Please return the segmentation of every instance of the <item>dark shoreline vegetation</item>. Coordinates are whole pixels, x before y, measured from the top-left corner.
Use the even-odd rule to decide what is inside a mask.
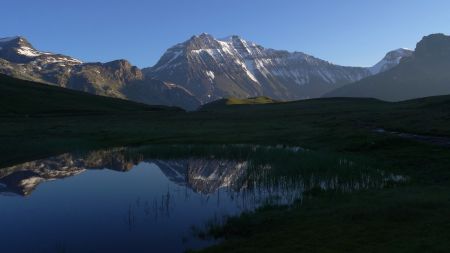
[[[347,194],[312,191],[301,206],[263,208],[255,212],[232,218],[222,227],[212,229],[212,235],[225,237],[225,242],[203,251],[208,252],[362,252],[446,252],[450,247],[450,148],[373,131],[380,128],[391,131],[429,136],[450,137],[450,96],[431,97],[395,103],[388,103],[373,99],[339,98],[316,99],[284,103],[253,104],[237,103],[215,103],[195,112],[185,112],[174,108],[149,106],[42,85],[1,76],[0,83],[0,168],[11,165],[76,150],[89,150],[114,146],[153,144],[252,144],[300,146],[309,150],[363,159],[376,164],[394,174],[409,176],[410,181],[404,185],[382,189],[369,189],[357,193]]]

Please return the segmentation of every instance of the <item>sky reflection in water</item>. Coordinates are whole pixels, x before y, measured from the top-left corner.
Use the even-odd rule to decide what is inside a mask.
[[[209,153],[195,152],[180,155],[178,148],[172,152],[174,157],[169,159],[165,153],[152,157],[144,152],[128,152],[127,148],[92,152],[85,154],[67,154],[0,169],[0,236],[3,242],[1,252],[140,252],[144,251],[163,252],[181,252],[187,249],[205,247],[215,242],[197,239],[193,234],[194,227],[201,227],[211,221],[222,222],[226,216],[236,215],[246,210],[252,210],[265,203],[288,204],[302,197],[305,190],[317,189],[349,191],[383,186],[388,183],[403,181],[403,176],[388,175],[378,170],[357,167],[345,159],[330,160],[330,164],[315,165],[310,162],[296,162],[300,156],[305,156],[305,152],[298,148],[250,146],[240,146],[237,152],[230,152],[229,157],[219,149],[236,149],[232,146],[219,148],[218,156]],[[319,170],[308,167],[326,167],[332,170]],[[169,154],[173,148],[168,147]],[[284,171],[288,167],[294,167]]]

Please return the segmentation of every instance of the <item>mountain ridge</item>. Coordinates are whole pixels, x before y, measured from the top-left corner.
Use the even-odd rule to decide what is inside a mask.
[[[168,49],[153,67],[143,69],[144,74],[153,78],[171,81],[183,86],[192,91],[204,103],[225,97],[237,97],[241,98],[259,96],[268,96],[276,99],[289,100],[313,97],[317,97],[326,89],[332,89],[334,84],[339,85],[358,80],[371,74],[366,68],[339,66],[301,52],[291,52],[266,48],[252,42],[247,41],[236,35],[230,36],[225,39],[216,39],[211,35],[203,33]]]
[[[124,59],[116,60],[104,63],[98,62],[92,62],[84,63],[74,58],[64,55],[36,50],[25,38],[19,36],[6,39],[0,39],[0,73],[6,74],[13,77],[38,82],[49,84],[99,95],[124,99],[154,105],[160,104],[170,106],[176,106],[191,110],[196,109],[201,103],[186,90],[178,86],[165,82],[144,77],[140,69]],[[143,95],[137,91],[144,91],[147,93]]]
[[[23,79],[41,82],[100,95],[120,98],[150,104],[158,104],[181,107],[188,110],[195,110],[201,105],[218,99],[230,97],[243,98],[267,96],[277,100],[294,100],[319,97],[327,92],[342,86],[389,69],[397,64],[403,56],[396,55],[397,58],[384,60],[389,54],[379,62],[376,72],[372,68],[340,66],[301,52],[291,52],[266,48],[235,35],[222,39],[217,39],[204,32],[169,48],[154,66],[141,69],[122,59],[104,63],[96,62],[84,62],[68,56],[36,50],[24,37],[19,36],[0,39],[0,73]]]
[[[447,69],[450,69],[450,37],[443,34],[432,34],[424,37],[417,44],[416,48],[411,56],[400,61],[398,65],[388,71],[375,75],[333,91],[324,95],[324,97],[371,97],[388,101],[399,101],[424,97],[450,94],[450,74]]]
[[[145,75],[154,78],[174,82],[188,89],[204,104],[219,99],[229,97],[243,98],[259,96],[266,96],[279,100],[292,100],[318,97],[336,88],[388,70],[398,64],[401,58],[410,57],[410,52],[404,49],[391,51],[379,62],[371,67],[356,67],[340,66],[298,51],[292,52],[267,48],[234,35],[219,40],[206,33],[202,33],[169,48],[154,66],[142,69]]]

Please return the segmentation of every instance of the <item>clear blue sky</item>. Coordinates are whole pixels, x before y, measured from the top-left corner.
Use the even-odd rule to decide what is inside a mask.
[[[106,61],[124,58],[141,67],[152,66],[167,48],[177,43],[184,41],[194,34],[206,32],[218,38],[236,34],[267,47],[292,51],[301,51],[341,65],[367,66],[376,63],[387,51],[401,47],[414,48],[416,43],[424,35],[438,32],[450,34],[450,0],[379,0],[375,1],[351,0],[221,0],[81,0],[74,1],[56,0],[5,0],[1,2],[0,37],[23,35],[38,49],[62,53],[87,61]]]

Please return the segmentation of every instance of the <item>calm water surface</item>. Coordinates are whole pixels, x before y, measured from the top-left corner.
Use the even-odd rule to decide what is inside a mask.
[[[224,222],[225,217],[252,210],[264,204],[289,204],[296,200],[302,201],[305,192],[312,189],[333,190],[348,192],[391,184],[404,180],[404,178],[365,166],[358,166],[352,161],[340,158],[323,159],[298,148],[250,146],[226,146],[196,148],[192,146],[171,146],[163,148],[126,148],[80,153],[66,154],[0,169],[0,226],[1,252],[13,253],[18,252],[178,252],[205,247],[217,241],[196,238],[194,230],[204,229],[207,224]]]

